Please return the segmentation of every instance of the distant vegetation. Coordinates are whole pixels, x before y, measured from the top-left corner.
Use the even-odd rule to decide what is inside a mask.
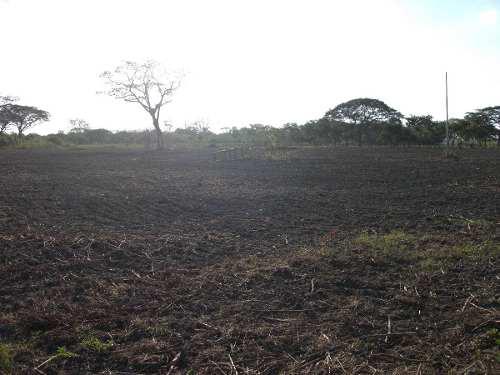
[[[220,134],[213,133],[207,124],[200,121],[172,131],[167,123],[160,131],[158,112],[151,114],[154,125],[153,130],[112,132],[105,129],[93,129],[85,120],[79,119],[70,120],[71,131],[43,136],[34,134],[24,135],[24,131],[39,123],[48,119],[48,113],[37,108],[14,104],[14,99],[9,97],[0,97],[0,146],[51,147],[89,145],[117,145],[153,148],[257,146],[271,147],[293,145],[439,145],[447,142],[453,145],[469,145],[474,146],[500,145],[500,106],[483,108],[466,114],[463,119],[451,119],[449,123],[449,140],[446,140],[445,122],[435,120],[429,115],[415,115],[405,116],[380,100],[365,98],[355,99],[338,105],[325,113],[322,118],[309,121],[304,124],[288,123],[280,127],[258,124],[254,124],[241,128],[227,128]]]
[[[23,138],[26,130],[28,130],[40,123],[48,120],[50,116],[49,113],[36,107],[17,104],[18,98],[9,96],[0,96],[0,146],[8,144],[19,144]],[[15,135],[7,134],[7,131],[11,131],[15,130]]]

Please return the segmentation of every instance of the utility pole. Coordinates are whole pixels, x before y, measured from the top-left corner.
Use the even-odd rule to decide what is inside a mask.
[[[449,109],[448,90],[448,74],[447,71],[445,75],[446,93],[446,146],[448,149],[449,145]]]

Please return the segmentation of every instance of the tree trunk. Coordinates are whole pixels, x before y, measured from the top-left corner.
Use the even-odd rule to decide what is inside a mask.
[[[159,149],[157,150],[163,149],[164,145],[162,133],[159,123],[158,119],[154,117],[153,118],[153,125],[155,129],[156,135],[156,149]]]

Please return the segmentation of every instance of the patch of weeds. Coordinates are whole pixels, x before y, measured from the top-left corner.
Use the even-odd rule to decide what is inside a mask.
[[[59,360],[63,360],[73,358],[78,356],[77,354],[69,351],[63,346],[62,347],[58,347],[55,354],[50,357],[45,361],[38,365],[35,369],[37,372],[41,372],[39,369],[44,366],[53,361]]]
[[[422,271],[433,272],[440,270],[445,270],[450,265],[456,263],[457,259],[465,259],[467,258],[478,259],[491,256],[496,256],[500,255],[500,244],[495,243],[492,241],[484,241],[479,243],[465,242],[453,245],[439,245],[438,243],[434,243],[435,246],[431,246],[417,254],[418,261],[417,265]],[[428,241],[424,245],[429,246]]]
[[[57,348],[55,356],[56,356],[61,359],[66,359],[73,358],[78,356],[77,354],[69,351],[63,346]]]
[[[95,352],[100,353],[104,353],[108,351],[114,346],[114,342],[112,340],[104,341],[103,341],[97,337],[93,336],[89,336],[89,337],[84,338],[80,343],[81,346],[86,349]]]
[[[444,265],[442,260],[436,257],[431,256],[421,259],[418,263],[418,267],[422,270],[426,272],[435,272],[439,270],[443,269]]]
[[[395,230],[385,235],[375,234],[377,233],[372,234],[366,231],[361,233],[353,242],[354,244],[385,253],[391,253],[401,251],[407,251],[414,246],[416,238],[412,235],[399,230]]]
[[[449,229],[460,229],[468,232],[477,231],[486,231],[491,229],[494,225],[494,224],[484,219],[471,219],[464,217],[460,215],[450,215],[448,216],[433,216],[432,221],[433,225],[438,228]]]
[[[167,323],[161,320],[145,319],[135,318],[132,322],[132,331],[126,336],[131,336],[132,338],[151,337],[159,337],[168,335],[169,331]]]
[[[149,321],[141,321],[135,320],[134,325],[147,335],[153,337],[163,336],[167,335],[169,331],[168,326],[166,323],[162,324],[161,322]]]
[[[331,258],[335,253],[332,248],[329,248],[325,246],[321,246],[316,248],[302,248],[291,254],[287,260],[288,266],[298,266],[308,264],[308,265],[320,262],[326,258]]]
[[[500,330],[496,328],[492,328],[486,332],[487,344],[487,346],[493,348],[493,351],[494,357],[497,363],[500,363]]]
[[[500,244],[489,241],[487,241],[477,244],[469,243],[465,243],[454,246],[450,249],[451,255],[461,257],[477,257],[495,255],[500,255]]]
[[[12,354],[9,347],[5,344],[0,343],[0,373],[3,373],[8,374],[12,371],[13,367],[13,359]]]
[[[146,331],[150,336],[155,337],[165,336],[168,334],[169,330],[167,326],[162,325],[158,324],[159,325],[154,325],[147,327]]]
[[[496,328],[493,328],[487,331],[487,335],[491,341],[492,345],[496,347],[496,349],[500,349],[500,330]]]
[[[453,255],[462,256],[475,256],[479,254],[480,252],[480,247],[476,245],[468,243],[464,243],[462,244],[456,245],[452,247],[451,251]]]

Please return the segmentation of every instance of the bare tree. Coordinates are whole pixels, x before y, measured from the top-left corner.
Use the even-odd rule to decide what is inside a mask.
[[[34,126],[40,122],[44,121],[48,121],[49,117],[50,117],[49,113],[36,107],[13,104],[9,104],[9,110],[11,114],[11,119],[10,123],[17,128],[18,134],[20,137],[23,135],[24,131]]]
[[[141,64],[129,61],[118,67],[112,72],[108,71],[104,72],[101,76],[109,87],[109,90],[104,93],[127,102],[137,103],[150,115],[156,134],[156,144],[158,149],[163,148],[163,144],[162,132],[159,121],[161,108],[166,104],[170,102],[173,94],[180,85],[179,77],[175,77],[171,74],[167,73],[159,64],[153,61],[149,61]]]
[[[71,133],[83,133],[86,131],[90,130],[90,126],[88,122],[84,120],[79,118],[74,118],[76,119],[70,119],[69,122],[71,127],[70,132]]]
[[[164,126],[166,130],[167,134],[168,133],[172,132],[173,126],[173,124],[172,123],[168,121],[164,121]]]
[[[200,119],[195,121],[191,124],[191,127],[196,129],[199,134],[209,133],[210,131],[210,125],[208,120],[204,119]]]

